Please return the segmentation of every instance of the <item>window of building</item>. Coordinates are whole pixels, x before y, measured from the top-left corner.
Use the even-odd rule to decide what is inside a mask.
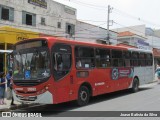
[[[26,14],[26,25],[32,25],[32,15]]]
[[[68,23],[66,23],[66,33],[72,36],[73,35],[75,34],[75,25]]]
[[[4,20],[9,20],[9,9],[6,8],[2,8],[2,13],[1,18]]]
[[[36,15],[35,14],[24,11],[22,11],[22,24],[31,25],[32,26],[36,26]]]
[[[71,25],[68,25],[67,28],[67,33],[70,34],[71,34],[72,30],[71,32],[72,28],[71,30]]]
[[[14,9],[13,8],[1,5],[0,6],[0,19],[4,20],[13,21],[14,21]]]
[[[58,22],[57,24],[57,28],[61,28],[61,22]]]
[[[45,18],[41,17],[41,25],[46,25],[45,22]]]
[[[75,9],[71,8],[67,6],[65,6],[64,9],[66,13],[73,15],[77,14],[76,13]]]
[[[76,63],[76,68],[80,69],[81,68],[87,69],[94,68],[95,67],[94,54],[94,49],[90,47],[83,47],[77,46],[76,48],[75,46],[75,51],[76,61],[75,59]]]

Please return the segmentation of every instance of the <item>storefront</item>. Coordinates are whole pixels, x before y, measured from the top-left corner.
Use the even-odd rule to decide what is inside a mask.
[[[155,68],[156,70],[156,66],[159,65],[160,65],[160,49],[154,48],[153,47],[153,51],[154,61]]]
[[[34,38],[39,37],[39,33],[34,32],[30,31],[28,31],[20,29],[10,27],[6,26],[2,27],[0,27],[0,50],[12,50],[13,45],[17,42],[25,39]],[[0,53],[0,72],[6,72],[7,68],[7,53]]]

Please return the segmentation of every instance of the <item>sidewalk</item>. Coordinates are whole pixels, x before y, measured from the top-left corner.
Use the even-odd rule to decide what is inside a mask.
[[[7,111],[9,110],[18,108],[18,106],[22,106],[20,105],[22,104],[16,101],[14,101],[14,104],[16,104],[11,106],[11,104],[10,106],[11,100],[7,100],[5,97],[5,101],[6,105],[0,105],[0,112]]]
[[[2,112],[6,112],[12,110],[25,108],[37,105],[37,104],[21,104],[20,102],[14,101],[14,104],[16,105],[10,105],[11,101],[12,100],[7,100],[5,97],[5,101],[6,105],[0,105],[0,114]],[[39,105],[40,104],[38,104],[38,105]]]

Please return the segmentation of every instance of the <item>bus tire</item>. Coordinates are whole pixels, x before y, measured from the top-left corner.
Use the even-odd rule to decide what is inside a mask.
[[[79,90],[78,95],[77,103],[79,106],[83,106],[88,104],[90,98],[90,94],[88,93],[90,93],[88,87],[84,86],[81,86]]]
[[[139,88],[139,82],[138,78],[134,78],[131,90],[131,92],[136,93],[134,92],[138,92]]]

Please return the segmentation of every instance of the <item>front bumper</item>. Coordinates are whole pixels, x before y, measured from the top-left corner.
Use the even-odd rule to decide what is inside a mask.
[[[14,100],[22,103],[28,103],[33,104],[31,103],[45,104],[53,104],[53,98],[52,94],[48,91],[47,91],[44,93],[40,95],[34,96],[29,96],[25,97],[21,95],[16,94],[14,91],[12,91],[13,93]]]

